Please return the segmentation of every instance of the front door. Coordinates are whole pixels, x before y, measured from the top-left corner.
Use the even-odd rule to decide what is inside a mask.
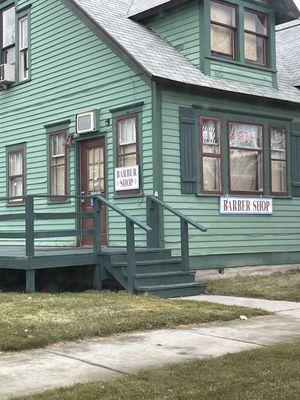
[[[99,138],[97,139],[89,140],[81,142],[80,147],[80,160],[81,194],[87,195],[90,194],[99,194],[105,197],[105,143],[104,138]],[[101,244],[107,245],[106,222],[106,208],[102,206],[101,223]],[[93,200],[86,200],[81,202],[82,212],[91,212],[93,209]],[[83,219],[82,228],[88,230],[93,229],[93,219]],[[85,235],[82,239],[82,245],[89,245],[93,244],[93,238]]]

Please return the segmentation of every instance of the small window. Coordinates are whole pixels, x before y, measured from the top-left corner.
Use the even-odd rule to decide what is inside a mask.
[[[202,192],[211,193],[222,193],[221,165],[221,120],[216,118],[202,117],[200,120],[201,129],[200,130],[200,142],[202,169],[201,167],[202,175]]]
[[[257,13],[250,11],[245,11],[244,27],[245,57],[246,62],[261,65],[266,66],[268,62],[268,18],[266,15]]]
[[[137,114],[121,117],[117,119],[117,167],[123,167],[134,166],[138,165],[138,157],[137,134]]]
[[[67,194],[67,158],[65,141],[66,139],[66,131],[58,131],[60,132],[50,133],[49,136],[49,162],[50,194],[52,195],[63,196]],[[56,199],[50,199],[53,200],[62,200],[58,198]]]
[[[19,21],[19,80],[22,81],[28,79],[29,62],[28,47],[28,18],[27,16],[22,18]]]
[[[229,123],[229,166],[230,174],[229,178],[230,186],[230,191],[233,193],[263,193],[263,127],[260,125],[241,123]]]
[[[15,6],[10,6],[2,11],[0,15],[1,37],[2,57],[2,63],[15,64],[16,59],[15,50],[15,34],[16,30],[15,23]]]
[[[235,60],[236,52],[236,7],[221,3],[213,1],[211,3],[211,53],[214,55],[227,57]]]
[[[24,146],[20,146],[22,147],[17,147],[9,148],[8,151],[8,196],[11,197],[24,196]],[[10,203],[23,203],[23,199],[13,199],[8,201]]]
[[[287,184],[287,133],[285,129],[272,127],[270,132],[271,160],[271,191],[273,195],[284,195],[288,193]]]

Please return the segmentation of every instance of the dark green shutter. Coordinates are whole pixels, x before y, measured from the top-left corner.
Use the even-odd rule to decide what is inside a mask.
[[[182,193],[190,194],[197,193],[197,182],[198,178],[197,169],[197,159],[196,132],[196,124],[195,113],[193,108],[188,108],[180,107],[179,111],[180,119],[180,135],[181,179],[181,189]]]
[[[291,145],[292,165],[292,195],[295,197],[300,197],[300,121],[298,122],[293,122],[292,125],[292,141]]]

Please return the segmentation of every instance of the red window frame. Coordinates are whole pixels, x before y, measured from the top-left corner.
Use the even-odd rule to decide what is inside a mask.
[[[136,155],[136,165],[138,165],[140,169],[141,168],[140,164],[139,145],[139,133],[138,114],[133,112],[134,113],[129,113],[125,115],[120,116],[116,118],[116,167],[122,167],[119,162],[120,159],[125,156]],[[136,146],[135,152],[128,153],[122,154],[118,151],[120,151],[119,136],[119,127],[120,122],[121,122],[128,119],[133,119],[131,118],[135,118],[136,130],[136,139],[135,148]],[[116,194],[121,196],[125,195],[138,194],[140,193],[140,189],[133,189],[131,190],[121,191],[117,191]]]
[[[54,198],[50,196],[49,200],[51,202],[57,202],[66,201],[66,199],[59,196],[66,196],[67,194],[67,180],[68,162],[67,147],[65,143],[66,137],[66,130],[58,130],[60,131],[55,131],[48,134],[48,156],[49,162],[48,160],[49,178],[49,194],[52,196],[58,196]],[[65,151],[64,156],[63,163],[59,165],[52,165],[52,158],[53,160],[51,141],[54,136],[60,136],[58,135],[63,135],[64,141],[64,145]],[[52,182],[52,171],[59,166],[61,166],[64,165],[65,171],[64,178],[65,176],[64,183],[64,194],[57,194],[59,195],[53,193]]]
[[[288,133],[286,128],[281,126],[275,126],[273,125],[269,127],[269,138],[270,158],[270,179],[271,195],[278,196],[287,196],[288,194]],[[285,162],[286,168],[286,182],[285,180],[286,190],[283,192],[273,192],[272,171],[272,161]],[[286,140],[285,141],[286,146],[285,151],[286,156],[285,159],[280,159],[272,158],[272,131],[273,129],[277,129],[283,131]]]
[[[222,154],[222,126],[221,128],[222,122],[221,118],[205,116],[200,116],[200,148],[201,170],[201,192],[207,194],[223,194],[223,177]],[[220,190],[204,190],[204,158],[212,158],[220,160],[220,183],[221,185]],[[220,126],[218,134],[219,142],[219,153],[210,153],[204,152],[203,139],[203,122],[208,120],[211,121],[216,121],[220,123]]]
[[[263,38],[264,40],[265,45],[264,52],[265,63],[256,62],[248,59],[246,59],[246,53],[245,56],[245,62],[249,64],[251,64],[258,65],[266,68],[269,62],[269,53],[268,49],[269,37],[269,19],[268,15],[260,12],[257,12],[253,10],[245,9],[245,12],[252,13],[252,14],[264,16],[266,19],[267,25],[267,33],[265,34],[260,33],[253,31],[245,29],[244,30],[244,42],[245,40],[245,34],[249,34],[254,35],[254,36]]]
[[[219,22],[211,19],[211,13],[210,16],[210,26],[214,25],[230,29],[233,32],[232,37],[232,55],[227,55],[229,54],[213,51],[211,48],[211,55],[213,56],[225,58],[229,59],[234,60],[236,59],[237,51],[237,40],[238,22],[237,5],[232,4],[221,1],[215,0],[213,0],[212,2],[220,4],[231,8],[234,9],[235,15],[235,25],[230,25]],[[210,37],[211,35],[213,33],[210,33]]]
[[[227,134],[228,146],[228,186],[230,194],[239,195],[263,195],[265,192],[265,179],[264,156],[264,125],[252,122],[243,121],[229,120],[227,122],[228,136]],[[232,149],[236,149],[244,151],[255,152],[260,152],[262,159],[262,184],[263,190],[259,191],[254,191],[232,190],[231,183],[231,165],[230,150]],[[230,124],[240,124],[256,126],[262,128],[262,136],[261,149],[249,149],[240,147],[230,147]]]
[[[10,183],[13,180],[20,178],[22,178],[22,196],[24,196],[25,188],[24,189],[25,181],[25,163],[24,156],[25,150],[24,146],[19,146],[21,147],[14,147],[10,149],[8,149],[7,154],[7,189],[8,197],[13,197],[16,195],[13,195],[10,191],[11,186]],[[10,165],[10,156],[13,154],[18,154],[19,152],[22,156],[22,174],[13,175],[11,174]],[[22,199],[12,200],[8,200],[8,204],[14,205],[23,204],[24,204],[24,198]]]

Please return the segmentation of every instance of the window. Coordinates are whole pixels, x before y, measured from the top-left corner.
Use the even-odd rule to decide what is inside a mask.
[[[222,193],[221,165],[221,120],[216,118],[202,117],[200,120],[200,143],[202,166],[201,170],[202,172],[202,191],[209,193]]]
[[[236,54],[236,7],[213,1],[211,3],[211,51],[213,55],[219,55],[227,57],[234,59]]]
[[[287,133],[285,129],[280,128],[272,127],[270,131],[270,137],[271,159],[271,190],[272,194],[278,195],[287,194],[288,189],[287,188]]]
[[[138,159],[137,134],[137,115],[135,114],[125,116],[117,118],[117,167],[123,167],[134,166],[138,165],[139,160]]]
[[[66,139],[66,130],[60,131],[49,134],[49,172],[50,194],[52,195],[63,196],[67,194],[67,157],[65,141]],[[53,200],[61,200],[58,198],[56,199],[50,199]]]
[[[244,26],[244,35],[245,57],[246,62],[251,63],[258,64],[263,66],[267,66],[267,59],[268,37],[268,18],[266,15],[257,13],[250,11],[245,11]]]
[[[1,11],[0,15],[1,37],[1,63],[15,64],[15,34],[16,30],[15,23],[15,6],[11,6]]]
[[[237,193],[262,193],[264,188],[263,187],[263,126],[258,125],[234,122],[229,124],[229,180],[230,192]]]
[[[19,80],[22,81],[28,79],[29,60],[28,53],[28,17],[26,16],[20,19],[19,20]]]
[[[7,185],[8,189],[8,196],[11,197],[24,196],[24,146],[17,147],[13,147],[8,149],[7,155],[8,163],[8,181]],[[23,199],[13,199],[8,202],[11,203],[23,203]]]

